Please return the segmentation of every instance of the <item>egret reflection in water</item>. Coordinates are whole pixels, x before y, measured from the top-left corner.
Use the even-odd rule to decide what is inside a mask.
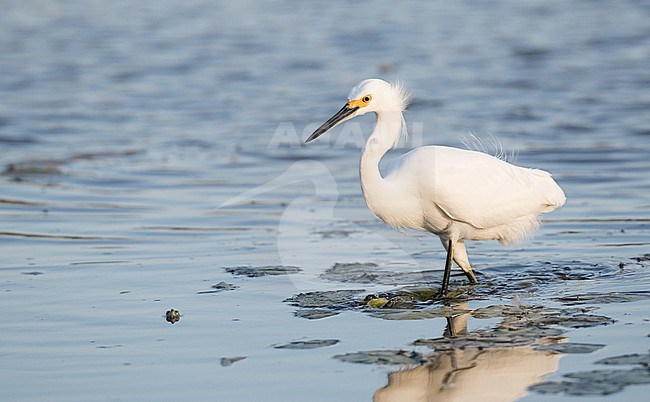
[[[499,402],[514,401],[526,395],[528,387],[540,382],[547,376],[558,370],[560,359],[565,355],[545,350],[535,350],[534,345],[528,345],[509,347],[489,347],[465,346],[460,340],[458,345],[448,350],[437,351],[427,358],[427,363],[413,368],[390,373],[388,377],[388,384],[376,392],[373,398],[374,402],[425,402],[437,400],[452,401],[468,401]],[[447,318],[448,324],[444,334],[453,343],[453,337],[467,335],[467,322],[471,313],[461,313]]]

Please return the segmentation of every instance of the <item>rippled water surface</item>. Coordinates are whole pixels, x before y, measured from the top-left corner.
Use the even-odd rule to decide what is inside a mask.
[[[336,401],[476,400],[494,395],[495,400],[560,401],[588,394],[590,400],[641,400],[650,390],[650,299],[650,9],[644,1],[540,1],[381,3],[331,1],[321,5],[304,2],[115,1],[4,1],[0,18],[0,294],[3,308],[0,381],[6,400],[219,400]],[[358,185],[358,154],[374,123],[371,116],[358,119],[305,147],[301,140],[341,106],[351,85],[372,76],[402,80],[415,96],[406,116],[411,135],[404,148],[433,143],[458,146],[472,133],[515,154],[517,164],[550,170],[567,194],[567,205],[548,216],[535,240],[508,250],[493,242],[473,243],[468,250],[481,284],[469,288],[461,277],[452,278],[453,299],[443,303],[429,299],[440,278],[445,255],[438,239],[421,233],[400,233],[385,227],[366,209]],[[170,308],[180,311],[180,320],[171,325],[164,317]]]

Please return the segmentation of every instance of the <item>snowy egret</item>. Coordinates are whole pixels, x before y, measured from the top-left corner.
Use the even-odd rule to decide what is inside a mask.
[[[539,227],[539,214],[549,212],[563,205],[565,201],[565,194],[548,172],[536,169],[519,167],[485,153],[443,146],[425,146],[414,149],[390,162],[383,177],[379,169],[379,162],[388,150],[396,146],[401,136],[406,135],[406,127],[403,115],[410,97],[401,84],[391,84],[380,79],[367,79],[353,87],[344,106],[312,134],[305,142],[310,142],[337,125],[352,118],[374,111],[377,119],[375,127],[363,150],[360,161],[360,177],[363,196],[371,212],[392,227],[427,231],[439,236],[447,252],[445,267],[440,294],[445,295],[448,287],[452,260],[459,266],[472,284],[477,282],[466,252],[464,240],[497,240],[503,244],[512,244],[526,239]]]

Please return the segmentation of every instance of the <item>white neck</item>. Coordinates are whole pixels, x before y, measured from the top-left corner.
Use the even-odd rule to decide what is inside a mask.
[[[377,113],[377,121],[372,134],[367,141],[361,156],[360,165],[360,177],[363,195],[370,210],[377,215],[373,207],[384,198],[389,190],[388,185],[379,170],[379,163],[386,152],[395,146],[402,129],[403,117],[401,112],[384,112],[382,113]]]

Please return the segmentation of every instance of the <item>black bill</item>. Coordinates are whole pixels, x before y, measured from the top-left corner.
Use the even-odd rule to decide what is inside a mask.
[[[324,133],[344,120],[355,112],[359,107],[351,107],[347,104],[342,108],[334,115],[322,125],[312,133],[309,137],[305,142],[307,143],[315,139]]]

